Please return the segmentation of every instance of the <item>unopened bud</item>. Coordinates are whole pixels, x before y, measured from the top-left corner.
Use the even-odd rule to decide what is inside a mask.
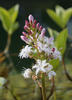
[[[33,24],[32,27],[35,28],[35,24]]]
[[[42,31],[43,27],[41,25],[39,28],[39,31]]]
[[[34,17],[30,14],[28,18],[29,20],[29,22],[33,22],[34,21]]]
[[[40,25],[41,24],[37,23],[36,28],[39,29]]]
[[[26,42],[27,40],[28,42],[28,38],[24,36],[20,36],[21,39]]]
[[[53,53],[55,50],[55,48],[52,48]]]
[[[34,20],[34,24],[36,24],[36,22],[38,21]]]
[[[29,26],[29,23],[26,19],[25,21],[25,25]]]
[[[27,24],[26,26],[25,24],[24,29],[27,30],[28,28]]]

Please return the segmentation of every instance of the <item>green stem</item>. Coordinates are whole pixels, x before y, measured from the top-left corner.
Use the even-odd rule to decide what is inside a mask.
[[[46,96],[45,85],[45,77],[43,73],[42,75],[42,94],[43,100],[46,100]]]
[[[11,41],[11,37],[12,36],[8,35],[8,38],[6,46],[4,52],[5,54],[8,53]]]
[[[56,91],[54,91],[54,100],[56,100]]]
[[[4,52],[5,56],[8,58],[10,65],[9,70],[12,70],[13,66],[14,66],[9,53],[9,49],[11,42],[11,35],[8,34],[8,37],[6,46]]]

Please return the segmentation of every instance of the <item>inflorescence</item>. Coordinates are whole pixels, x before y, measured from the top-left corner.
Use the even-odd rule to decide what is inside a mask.
[[[25,21],[25,25],[24,28],[25,32],[22,32],[21,39],[26,43],[28,44],[23,48],[19,54],[19,57],[23,59],[24,58],[28,58],[28,57],[32,58],[36,60],[36,64],[32,66],[32,69],[29,68],[24,71],[23,76],[26,78],[30,78],[34,75],[38,77],[39,77],[41,73],[43,73],[51,79],[53,75],[54,77],[56,74],[53,70],[53,66],[49,64],[49,61],[54,59],[58,59],[61,60],[61,54],[57,49],[54,44],[54,38],[52,37],[49,38],[45,36],[46,30],[46,29],[41,26],[39,22],[38,24],[37,22],[32,15],[29,15],[28,20]]]

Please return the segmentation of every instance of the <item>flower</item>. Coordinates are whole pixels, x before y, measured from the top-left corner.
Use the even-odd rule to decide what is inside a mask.
[[[46,31],[44,27],[41,32],[41,36],[44,37],[45,35],[45,33]]]
[[[32,70],[28,68],[29,69],[26,69],[22,75],[26,78],[31,78],[32,72]]]
[[[46,29],[42,27],[43,26],[39,24],[41,23],[37,23],[36,19],[34,19],[34,17],[30,14],[28,18],[29,19],[25,21],[25,25],[24,28],[25,32],[22,32],[21,39],[28,44],[28,45],[23,48],[19,54],[19,57],[22,58],[27,58],[29,57],[34,59],[35,61],[36,59],[36,63],[32,68],[35,73],[33,73],[34,75],[38,76],[42,73],[45,73],[45,75],[48,75],[49,79],[51,79],[53,75],[54,76],[57,74],[52,70],[53,68],[53,66],[49,64],[46,60],[50,61],[54,59],[58,59],[61,60],[61,54],[57,49],[54,44],[54,39],[53,37],[49,37],[45,36],[46,30]],[[32,74],[32,71],[32,70],[28,68],[28,69],[25,70],[23,74],[24,77],[26,78],[30,78]],[[40,55],[42,56],[39,56]],[[42,60],[43,59],[45,60]]]
[[[48,72],[53,68],[52,65],[51,65],[48,63],[46,63],[46,60],[42,60],[38,59],[36,64],[32,67],[32,69],[36,69],[36,75],[40,72],[45,72],[43,73]]]
[[[31,48],[33,47],[26,45],[25,48],[23,48],[19,54],[19,57],[23,59],[24,58],[28,58],[30,53],[32,52]]]
[[[54,76],[57,74],[53,71],[50,71],[48,74],[49,80]]]
[[[61,54],[57,49],[56,47],[55,50],[53,54],[53,55],[56,60],[58,57],[61,62],[62,58]]]

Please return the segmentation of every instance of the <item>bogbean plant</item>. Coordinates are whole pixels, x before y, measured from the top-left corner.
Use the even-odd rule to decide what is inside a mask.
[[[42,90],[42,96],[43,100],[47,100],[45,86],[45,82],[46,80],[44,79],[49,78],[47,79],[51,80],[56,76],[56,72],[54,70],[54,66],[55,68],[54,62],[55,64],[58,63],[60,60],[61,62],[62,57],[62,53],[59,51],[64,51],[63,47],[66,43],[67,34],[66,36],[65,37],[65,41],[64,39],[60,40],[62,38],[64,38],[63,34],[64,35],[66,31],[66,35],[67,33],[67,30],[66,29],[59,34],[56,40],[56,43],[55,44],[54,38],[55,37],[49,37],[45,36],[46,32],[46,29],[41,26],[43,25],[39,25],[41,24],[37,22],[35,18],[34,20],[34,17],[30,14],[28,18],[29,19],[25,21],[24,32],[23,31],[21,36],[20,36],[23,41],[27,44],[21,51],[19,54],[19,57],[23,59],[24,58],[30,58],[34,59],[36,63],[32,66],[32,68],[25,69],[23,73],[22,73],[25,79],[26,78],[31,78],[38,83],[39,87],[40,86]],[[62,41],[63,43],[63,44],[62,46],[59,42]],[[58,41],[58,44],[56,44],[57,43]]]
[[[25,23],[25,27],[24,25],[25,32],[22,32],[21,38],[27,45],[23,48],[19,54],[19,57],[23,59],[24,58],[31,58],[35,60],[35,64],[30,68],[27,69],[22,72],[22,75],[26,78],[32,78],[38,84],[42,91],[42,96],[43,100],[50,99],[46,97],[45,82],[47,77],[50,81],[55,79],[54,78],[56,75],[55,69],[59,64],[59,63],[62,59],[62,57],[65,51],[66,47],[66,42],[68,34],[67,28],[65,28],[68,21],[71,16],[72,12],[71,8],[70,8],[66,10],[59,6],[56,7],[56,12],[55,12],[51,10],[47,10],[47,11],[49,15],[63,30],[61,32],[57,32],[57,31],[50,28],[48,28],[48,29],[50,36],[50,37],[45,36],[46,32],[46,29],[41,26],[40,23],[37,22],[32,15],[29,15],[28,19],[30,20],[28,22],[26,19]],[[0,62],[2,57],[3,59],[5,53],[6,57],[9,57],[8,59],[10,59],[9,50],[9,48],[11,41],[11,37],[14,32],[18,27],[18,22],[16,22],[16,17],[17,19],[18,13],[19,5],[17,5],[12,8],[8,10],[4,9],[5,8],[0,7],[0,20],[2,21],[3,27],[8,34],[8,39],[6,47],[2,53],[0,53]],[[0,87],[4,87],[3,86],[6,82],[6,81],[2,76],[0,79]],[[4,60],[5,59],[1,60],[4,61]],[[10,61],[12,60],[8,60]]]

